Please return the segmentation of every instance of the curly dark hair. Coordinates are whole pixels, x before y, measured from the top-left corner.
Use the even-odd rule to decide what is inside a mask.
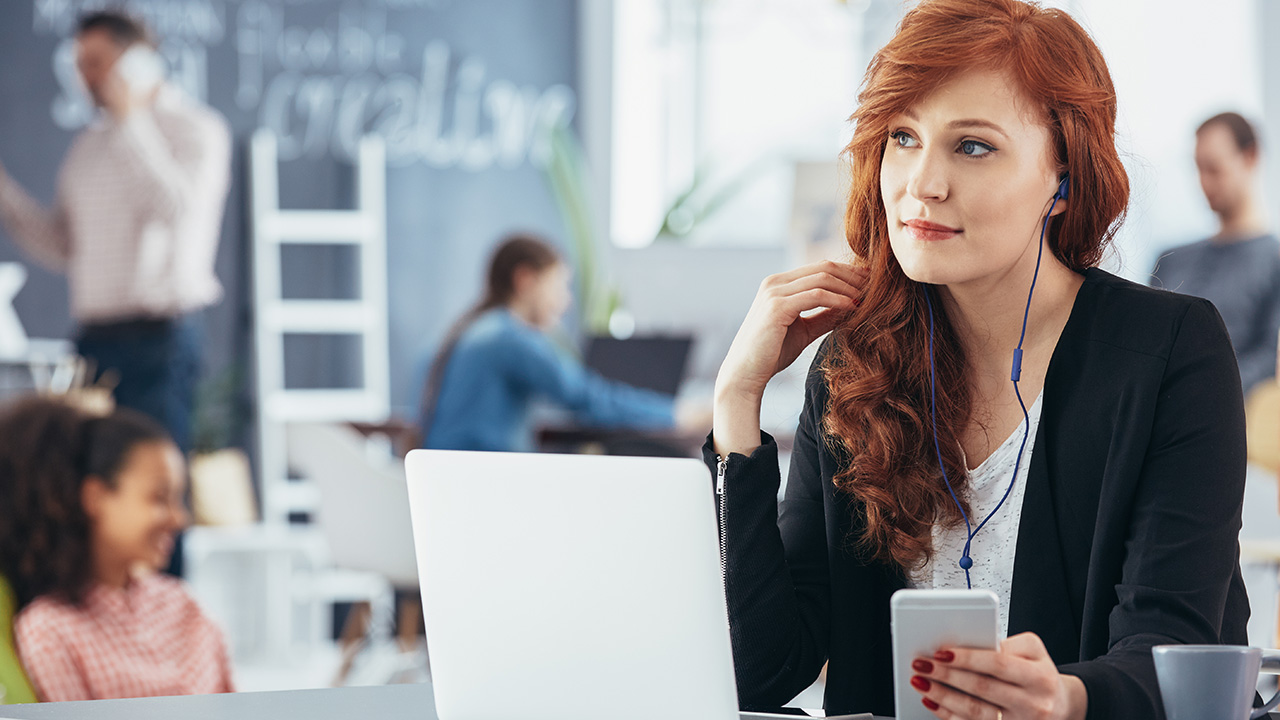
[[[93,582],[90,523],[81,503],[81,490],[87,477],[99,477],[113,488],[130,451],[141,443],[171,440],[164,428],[148,417],[123,408],[105,416],[92,416],[62,401],[34,396],[18,401],[0,413],[0,571],[13,585],[20,608],[39,596],[49,594],[76,605],[81,604]]]

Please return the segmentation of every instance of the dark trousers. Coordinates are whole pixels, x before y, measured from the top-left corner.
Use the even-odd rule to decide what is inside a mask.
[[[169,320],[137,320],[82,326],[77,341],[77,352],[96,363],[97,376],[110,372],[117,375],[119,381],[114,393],[117,405],[144,413],[162,424],[185,456],[191,449],[194,400],[199,373],[201,345],[198,330],[188,318]],[[168,572],[182,576],[182,539],[179,535]]]

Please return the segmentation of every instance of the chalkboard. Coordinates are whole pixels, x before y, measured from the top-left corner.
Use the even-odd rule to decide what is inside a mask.
[[[544,174],[548,131],[574,122],[576,105],[576,2],[567,0],[134,0],[123,5],[148,22],[159,37],[174,81],[227,116],[236,138],[233,177],[217,264],[227,299],[204,313],[207,375],[235,366],[251,368],[251,292],[246,161],[248,136],[258,127],[271,127],[281,138],[281,204],[287,207],[346,208],[353,200],[352,154],[361,133],[375,132],[386,138],[389,167],[387,208],[392,408],[413,415],[422,364],[454,318],[478,297],[485,260],[502,233],[523,228],[561,240],[565,229]],[[5,0],[0,7],[0,162],[39,200],[51,202],[58,168],[75,131],[93,116],[75,84],[71,38],[80,12],[118,4],[88,0]],[[29,335],[67,338],[72,332],[63,277],[35,268],[15,304]],[[305,296],[308,288],[349,283],[349,268],[334,253],[301,253],[286,264],[284,285]],[[354,371],[347,351],[311,360],[301,351],[287,369],[292,385],[345,384]],[[0,228],[0,260],[19,259],[30,265]]]

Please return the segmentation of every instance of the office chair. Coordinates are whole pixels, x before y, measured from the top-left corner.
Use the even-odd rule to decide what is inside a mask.
[[[14,641],[12,628],[17,604],[13,590],[4,576],[0,574],[0,704],[37,703],[37,698],[21,664]]]
[[[369,620],[356,616],[355,625],[366,624],[362,632],[350,625],[343,632],[348,658],[339,674],[342,683],[353,682],[348,673],[355,658],[350,652],[364,652],[362,678],[379,684],[426,663],[414,643],[421,618],[420,606],[410,602],[397,608],[395,589],[408,597],[417,596],[418,579],[403,463],[390,454],[371,458],[365,437],[347,425],[318,423],[290,423],[287,429],[289,465],[315,484],[320,494],[315,520],[327,543],[332,567],[318,572],[310,581],[298,577],[294,587],[316,589],[311,595],[337,602],[368,601]],[[398,608],[402,636],[392,639],[391,627]],[[364,634],[365,641],[353,646],[349,642]]]

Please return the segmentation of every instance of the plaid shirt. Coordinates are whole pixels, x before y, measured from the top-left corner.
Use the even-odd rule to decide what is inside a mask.
[[[135,578],[126,589],[95,586],[79,608],[48,596],[37,598],[16,617],[14,631],[19,654],[38,696],[44,701],[63,701],[233,692],[229,655],[221,632],[203,612],[181,582],[167,576],[152,574]]]
[[[103,112],[99,120],[76,136],[60,170],[54,207],[46,210],[13,180],[0,171],[0,219],[16,243],[43,265],[68,274],[72,314],[82,322],[106,322],[147,317],[172,317],[210,305],[221,297],[222,289],[214,273],[216,250],[229,182],[231,138],[226,122],[212,110],[189,99],[173,88],[164,87],[152,109],[135,111],[122,123]]]

